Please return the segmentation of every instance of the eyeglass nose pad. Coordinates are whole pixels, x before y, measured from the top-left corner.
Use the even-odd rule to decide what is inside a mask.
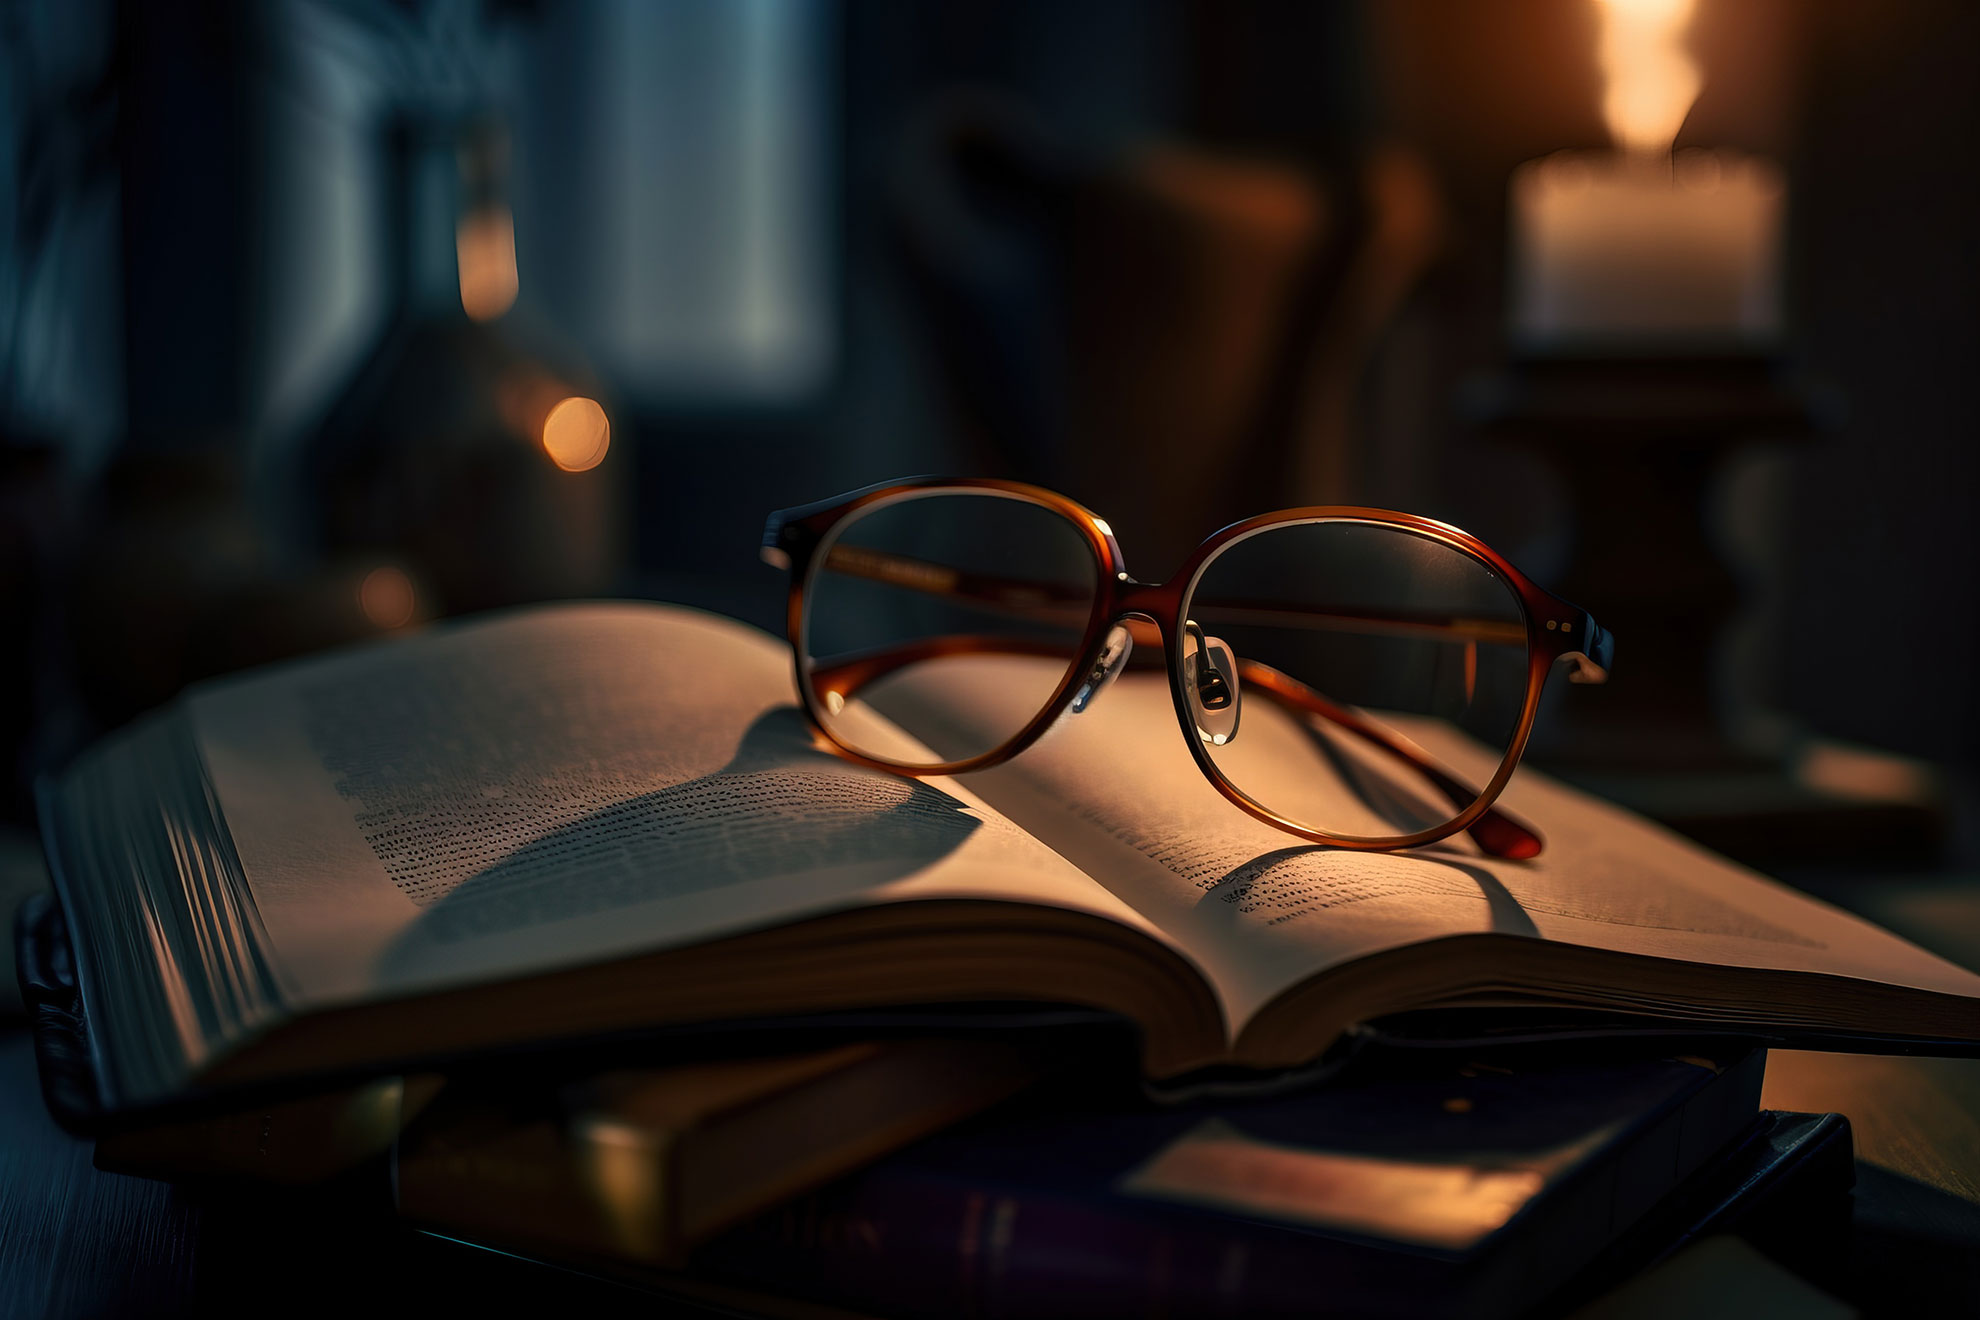
[[[1213,746],[1228,745],[1237,735],[1241,710],[1241,694],[1235,655],[1230,646],[1220,638],[1206,636],[1194,620],[1185,624],[1184,680],[1193,718],[1199,737]]]
[[[1125,627],[1117,624],[1111,628],[1085,680],[1075,693],[1070,708],[1073,714],[1082,713],[1094,699],[1122,671],[1131,653],[1133,645],[1131,636]]]

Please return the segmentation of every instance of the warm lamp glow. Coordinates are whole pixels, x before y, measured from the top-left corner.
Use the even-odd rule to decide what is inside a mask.
[[[372,624],[383,629],[396,629],[410,622],[415,612],[417,598],[414,586],[408,575],[399,568],[387,565],[373,569],[363,579],[359,589],[359,604],[365,616]]]
[[[610,443],[609,421],[602,407],[594,400],[579,395],[564,399],[551,408],[543,424],[542,443],[550,458],[562,469],[573,472],[585,471],[595,467],[604,459]]]
[[[463,216],[457,226],[457,260],[463,308],[471,319],[488,320],[501,316],[515,303],[519,288],[512,213],[505,206],[484,206]]]
[[[1610,132],[1621,146],[1638,153],[1666,155],[1701,89],[1700,68],[1683,47],[1683,36],[1692,16],[1693,0],[1595,0],[1602,22],[1600,62],[1607,81],[1603,109]]]
[[[1702,87],[1701,69],[1684,48],[1695,0],[1595,0],[1601,23],[1599,62],[1606,81],[1603,109],[1620,151],[1565,152],[1521,165],[1510,178],[1514,266],[1511,327],[1527,351],[1612,349],[1688,352],[1775,344],[1781,331],[1780,269],[1784,178],[1773,161],[1733,152],[1670,151]]]

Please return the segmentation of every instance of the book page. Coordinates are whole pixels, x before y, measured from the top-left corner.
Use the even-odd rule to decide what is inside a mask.
[[[767,636],[726,619],[672,607],[617,604],[544,607],[453,626],[208,687],[190,701],[196,733],[288,997],[302,1006],[429,989],[690,943],[842,907],[906,898],[973,897],[1084,908],[1154,935],[1134,911],[955,784],[865,771],[821,750],[792,699],[789,652]]]
[[[985,801],[1072,860],[1161,927],[1208,972],[1234,1025],[1296,983],[1359,956],[1441,937],[1487,933],[1701,963],[1833,973],[1967,995],[1980,994],[1980,979],[1871,925],[1706,852],[1641,819],[1522,768],[1499,801],[1546,838],[1541,857],[1522,863],[1484,856],[1465,835],[1405,853],[1357,852],[1314,845],[1249,816],[1211,786],[1191,756],[1162,674],[1131,671],[1013,761],[967,780]],[[922,703],[910,685],[897,682],[886,708],[911,728],[930,720],[1009,722],[1003,694],[1030,688],[998,677],[997,667],[1037,661],[986,658],[952,661],[943,690],[954,693],[960,665],[981,665],[968,711]],[[1291,720],[1282,708],[1256,698],[1245,705],[1240,736],[1285,747],[1275,778],[1295,787],[1324,779],[1309,738],[1277,738],[1271,724]],[[1430,720],[1389,721],[1474,785],[1488,782],[1498,758],[1448,726]]]

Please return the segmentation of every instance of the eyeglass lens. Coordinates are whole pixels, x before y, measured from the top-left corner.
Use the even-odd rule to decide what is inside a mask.
[[[879,503],[852,515],[820,547],[806,588],[800,650],[819,718],[832,736],[849,749],[907,767],[953,763],[987,753],[1014,739],[1050,703],[1076,661],[1099,587],[1101,564],[1082,530],[1063,514],[1021,498],[945,490]]]
[[[1527,693],[1528,655],[1523,610],[1512,588],[1485,562],[1434,538],[1391,526],[1344,519],[1273,525],[1226,546],[1201,569],[1185,602],[1183,680],[1193,709],[1223,701],[1197,716],[1197,735],[1229,784],[1264,808],[1299,826],[1341,837],[1374,840],[1402,837],[1444,824],[1469,806],[1486,779],[1456,789],[1426,777],[1414,762],[1383,745],[1383,734],[1407,736],[1427,719],[1454,725],[1504,758],[1517,728]]]

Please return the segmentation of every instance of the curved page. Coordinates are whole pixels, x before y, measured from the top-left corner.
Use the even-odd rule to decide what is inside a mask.
[[[690,944],[840,908],[918,898],[971,897],[1080,909],[1162,939],[1143,917],[953,782],[911,780],[858,768],[820,750],[792,702],[788,652],[765,635],[728,620],[674,607],[622,604],[547,607],[455,626],[214,686],[191,699],[194,726],[291,1009],[405,994]]]
[[[1163,676],[1131,671],[1011,763],[969,778],[972,790],[1035,837],[1050,844],[1162,928],[1211,978],[1235,1032],[1271,1000],[1304,980],[1363,956],[1444,937],[1488,934],[1708,965],[1829,974],[1967,997],[1980,996],[1980,979],[1870,924],[1705,851],[1650,823],[1526,769],[1518,770],[1500,803],[1539,828],[1547,843],[1540,858],[1522,863],[1485,856],[1464,836],[1406,853],[1353,852],[1313,845],[1249,817],[1210,786],[1191,757]],[[898,681],[883,708],[919,730],[940,719],[995,728],[1013,717],[998,702],[1014,686],[998,677],[1001,667],[1030,662],[1007,657],[950,661],[941,703]],[[1278,780],[1293,794],[1329,779],[1313,744],[1278,706],[1247,701],[1240,736],[1272,749]],[[1445,724],[1397,717],[1389,722],[1475,785],[1489,780],[1496,758]],[[966,706],[952,700],[966,665],[980,668]],[[1341,803],[1342,818],[1354,821],[1359,804]],[[1490,984],[1493,968],[1480,964],[1477,979]],[[1980,1038],[1980,1004],[1971,1034]]]

